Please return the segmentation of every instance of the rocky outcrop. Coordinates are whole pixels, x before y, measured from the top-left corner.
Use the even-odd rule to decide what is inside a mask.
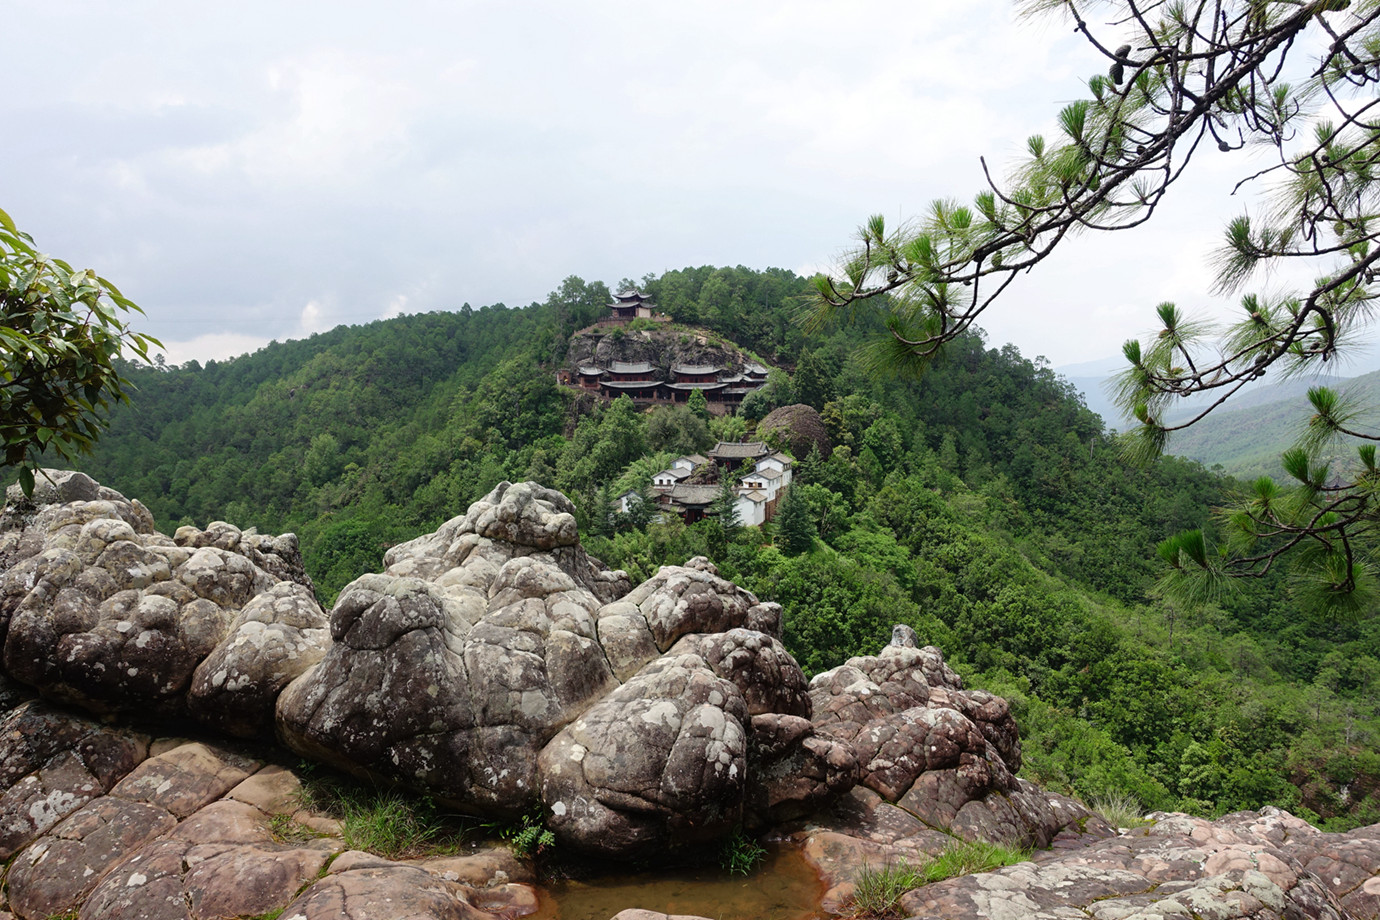
[[[913,891],[903,897],[900,905],[907,916],[939,916],[961,920],[1015,915],[1039,920],[1076,916],[1116,918],[1131,917],[1292,918],[1372,918],[1380,915],[1380,828],[1374,827],[1346,834],[1326,834],[1276,808],[1227,816],[1215,822],[1179,814],[1152,815],[1153,825],[1071,849],[1037,852],[1031,861],[987,873],[956,878]]]
[[[666,373],[675,365],[712,365],[734,373],[741,373],[746,363],[752,360],[733,344],[706,330],[660,329],[629,330],[620,326],[590,328],[580,332],[571,338],[565,362],[573,370],[584,364],[608,367],[613,362],[646,362]]]
[[[462,856],[443,856],[399,862],[349,850],[333,817],[303,809],[299,779],[290,771],[235,748],[171,738],[155,739],[109,728],[33,700],[9,712],[0,728],[0,759],[7,791],[0,803],[8,863],[0,917],[39,920],[72,912],[83,920],[209,920],[273,913],[313,920],[388,916],[492,918],[531,914],[538,900],[529,869],[503,848],[474,848]],[[294,843],[275,834],[275,819],[313,830]]]
[[[566,497],[533,483],[502,484],[462,516],[387,554],[385,570],[348,585],[328,620],[314,602],[290,537],[264,537],[222,524],[160,536],[144,508],[78,474],[52,474],[28,501],[14,494],[0,518],[0,613],[7,678],[0,688],[0,860],[6,860],[0,918],[210,918],[272,914],[295,918],[520,916],[537,908],[529,867],[498,848],[402,862],[348,849],[335,819],[304,807],[293,772],[264,760],[269,748],[155,737],[72,714],[58,704],[71,703],[109,719],[125,713],[189,718],[214,732],[253,737],[275,728],[300,754],[422,789],[467,811],[512,816],[538,808],[563,847],[619,858],[666,855],[702,845],[737,826],[785,828],[831,886],[824,906],[843,910],[861,868],[928,858],[958,840],[989,839],[1042,847],[1030,862],[912,890],[901,903],[910,916],[1326,918],[1380,916],[1380,827],[1329,835],[1272,808],[1211,821],[1159,814],[1150,828],[1118,833],[1080,804],[1019,781],[1020,739],[1005,700],[964,686],[939,653],[899,626],[889,647],[807,680],[780,641],[781,610],[721,578],[705,559],[665,568],[637,588],[583,553]],[[312,831],[285,839],[282,825]]]
[[[802,403],[775,408],[758,423],[757,438],[789,450],[797,458],[806,458],[812,450],[817,450],[821,457],[828,458],[832,452],[832,443],[819,412],[811,406]]]
[[[269,537],[218,522],[203,530],[183,526],[172,539],[157,532],[147,508],[79,473],[43,470],[30,500],[12,486],[0,525],[0,628],[4,635],[4,665],[7,676],[36,688],[45,697],[104,715],[124,714],[181,718],[197,716],[213,727],[245,736],[270,733],[276,692],[323,655],[327,641],[325,613],[316,602],[293,536]]]
[[[548,825],[564,845],[614,857],[666,852],[724,835],[746,819],[757,823],[813,806],[851,787],[855,768],[850,749],[813,732],[804,675],[779,641],[780,609],[721,579],[704,559],[663,569],[634,590],[622,572],[608,572],[580,548],[569,499],[534,483],[504,484],[437,532],[389,551],[384,574],[363,577],[343,590],[331,617],[332,646],[321,662],[289,686],[278,701],[279,730],[294,750],[352,771],[413,785],[468,813],[513,817],[543,806]]]
[[[816,676],[809,685],[817,730],[852,745],[859,764],[861,784],[930,826],[969,840],[1001,841],[1020,846],[1047,846],[1064,826],[1089,814],[1057,807],[1037,788],[1016,778],[1021,762],[1018,730],[1005,700],[983,691],[965,690],[958,675],[947,666],[936,647],[917,648],[915,633],[907,626],[897,626],[891,643],[879,655],[853,658],[844,665]]]

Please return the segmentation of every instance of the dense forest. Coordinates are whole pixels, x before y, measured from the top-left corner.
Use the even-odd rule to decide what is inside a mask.
[[[1252,580],[1214,606],[1181,608],[1156,594],[1155,545],[1172,532],[1213,525],[1210,513],[1238,484],[1193,462],[1167,457],[1149,466],[1133,466],[1074,389],[1043,364],[971,336],[954,342],[944,361],[921,380],[878,379],[864,371],[855,349],[874,330],[842,326],[808,337],[794,320],[809,285],[789,271],[702,267],[649,276],[638,283],[677,322],[729,337],[779,368],[735,416],[717,417],[684,405],[639,412],[625,399],[602,405],[559,386],[555,377],[571,334],[606,314],[607,287],[571,277],[543,303],[405,316],[279,344],[230,361],[125,371],[139,389],[83,468],[97,479],[149,505],[163,530],[215,520],[300,535],[307,565],[326,604],[355,576],[378,569],[386,547],[437,527],[502,480],[536,479],[574,498],[588,551],[640,579],[662,564],[708,554],[728,577],[785,607],[787,644],[807,671],[816,672],[885,644],[896,621],[909,623],[972,683],[1010,698],[1023,731],[1028,778],[1085,797],[1126,794],[1145,807],[1211,814],[1274,803],[1335,830],[1380,820],[1380,618],[1320,623],[1300,614],[1281,575]],[[611,496],[642,487],[676,455],[747,435],[771,408],[798,402],[818,408],[835,448],[796,458],[797,479],[776,523],[758,529],[715,518],[691,526],[614,514]]]

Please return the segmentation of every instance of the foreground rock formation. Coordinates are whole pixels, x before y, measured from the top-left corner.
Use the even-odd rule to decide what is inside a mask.
[[[911,916],[1083,916],[1360,917],[1380,915],[1380,827],[1331,836],[1279,812],[1233,816],[1216,824],[1167,815],[1147,830],[1119,834],[1079,804],[1018,779],[1022,749],[1005,700],[964,686],[939,653],[899,626],[888,647],[807,680],[780,640],[781,610],[720,577],[705,559],[665,568],[639,586],[584,554],[566,496],[532,483],[504,484],[437,531],[389,550],[383,570],[347,585],[329,616],[317,605],[291,535],[271,538],[222,523],[160,535],[143,506],[78,474],[51,472],[30,501],[12,491],[0,521],[0,858],[8,860],[0,917],[45,918],[77,909],[81,918],[253,916],[282,909],[284,917],[512,917],[536,908],[530,868],[499,852],[400,862],[348,850],[333,819],[304,809],[277,742],[308,759],[424,792],[461,812],[507,819],[538,814],[563,849],[625,860],[697,851],[740,826],[794,839],[831,886],[825,906],[843,910],[859,870],[905,859],[917,863],[959,838],[1041,847],[1033,862],[910,892],[902,904]],[[204,733],[200,741],[154,737],[167,724]],[[312,827],[322,836],[283,837],[282,827]]]

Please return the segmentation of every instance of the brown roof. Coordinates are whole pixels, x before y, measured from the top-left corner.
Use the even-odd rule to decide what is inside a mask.
[[[720,485],[714,484],[693,485],[680,483],[674,486],[668,494],[672,500],[684,505],[707,505],[711,503],[719,496],[721,489]]]
[[[719,442],[710,453],[716,458],[734,459],[753,458],[766,455],[769,450],[765,442]]]

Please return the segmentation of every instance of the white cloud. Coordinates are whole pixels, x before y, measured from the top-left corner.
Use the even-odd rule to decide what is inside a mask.
[[[162,353],[169,365],[179,365],[194,359],[203,363],[208,360],[223,360],[254,352],[270,343],[267,337],[231,332],[205,333],[190,339],[180,341],[164,339]]]

